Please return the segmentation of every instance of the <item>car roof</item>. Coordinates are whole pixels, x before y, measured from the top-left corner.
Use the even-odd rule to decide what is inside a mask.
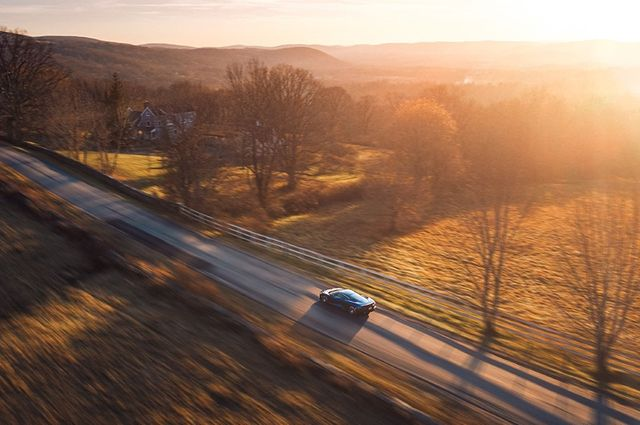
[[[345,289],[343,288],[331,288],[326,290],[327,293],[333,293],[345,291]]]
[[[330,290],[329,289],[329,293],[351,293],[356,294],[358,293],[350,289],[342,288],[335,288]]]

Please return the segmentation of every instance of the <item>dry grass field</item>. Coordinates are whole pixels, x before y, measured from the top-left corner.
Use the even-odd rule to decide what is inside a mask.
[[[463,221],[464,212],[459,209],[435,206],[429,211],[425,211],[421,221],[412,223],[395,235],[386,233],[379,199],[372,198],[356,204],[337,205],[302,215],[286,217],[272,222],[272,233],[288,241],[369,267],[440,292],[473,301],[473,286],[468,272],[462,261],[474,259],[471,236]],[[542,199],[524,220],[515,240],[513,253],[507,266],[505,293],[506,299],[505,310],[526,319],[550,326],[556,326],[561,315],[552,299],[565,296],[558,282],[562,277],[560,262],[561,245],[570,231],[572,194],[579,198],[583,188],[572,185],[542,187]]]
[[[363,188],[362,196],[299,208],[303,212],[271,217],[258,209],[248,184],[248,174],[238,169],[228,170],[216,196],[206,210],[215,215],[313,250],[362,265],[441,293],[474,302],[472,277],[463,263],[474,258],[471,239],[463,219],[468,212],[463,207],[431,199],[415,202],[412,209],[400,223],[396,232],[390,233],[388,229],[388,207],[383,193],[378,193],[367,186],[365,174],[384,160],[384,153],[372,149],[351,147],[342,162],[337,161],[335,166],[309,170],[303,177],[298,193],[280,193],[285,178],[277,178],[274,191],[277,207],[281,208],[292,198],[305,199],[310,191],[329,193],[355,186]],[[506,268],[503,310],[526,320],[575,335],[576,327],[585,320],[584,312],[577,309],[570,293],[565,289],[561,253],[570,231],[574,203],[592,193],[594,186],[584,183],[545,184],[532,190],[533,207],[522,223]],[[467,323],[445,312],[413,307],[405,296],[371,282],[359,282],[323,270],[327,283],[333,285],[343,283],[356,286],[408,313],[431,322],[449,331],[477,337],[478,323]],[[521,339],[516,341],[498,341],[508,349],[521,352],[523,360],[536,363],[561,373],[567,372],[591,383],[585,363],[567,365],[568,359],[560,353],[540,351],[540,346]],[[620,345],[631,353],[640,350],[640,309],[636,305],[627,330],[621,337]]]
[[[278,360],[247,334],[222,319],[189,310],[170,300],[156,296],[150,284],[100,262],[78,244],[3,199],[0,215],[0,267],[4,271],[0,288],[3,317],[0,323],[0,393],[0,422],[83,422],[112,423],[116,422],[279,423],[349,423],[355,419],[369,423],[388,423],[397,419],[384,408],[368,405],[365,398],[348,394],[318,379],[300,372]]]

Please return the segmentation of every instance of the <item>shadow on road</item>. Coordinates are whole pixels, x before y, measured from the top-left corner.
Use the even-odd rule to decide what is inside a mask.
[[[606,412],[608,408],[607,403],[607,398],[606,394],[607,392],[606,388],[601,388],[598,392],[596,398],[596,406],[594,409],[594,424],[599,425],[606,425],[609,423],[608,416]]]
[[[595,390],[593,398],[589,398],[584,395],[573,392],[569,387],[560,386],[544,379],[538,374],[532,373],[498,357],[489,354],[488,348],[493,341],[489,340],[483,340],[475,347],[461,343],[441,333],[427,327],[404,321],[403,323],[429,336],[437,339],[458,350],[471,356],[467,366],[461,366],[470,372],[477,369],[482,363],[501,369],[522,379],[522,382],[539,386],[559,395],[586,406],[593,412],[595,424],[600,417],[600,423],[605,423],[615,420],[623,423],[640,424],[637,419],[611,407],[606,401],[607,397],[606,391],[599,395]],[[395,316],[385,314],[397,320]]]
[[[344,343],[349,343],[368,321],[368,316],[358,316],[354,317],[345,312],[334,307],[325,305],[319,302],[315,302],[296,323],[293,327],[294,332],[301,326],[311,327],[336,339]]]
[[[539,407],[522,397],[518,390],[510,387],[510,383],[498,384],[489,381],[478,373],[476,360],[472,359],[466,366],[454,363],[440,356],[425,350],[411,341],[374,323],[368,323],[367,329],[402,347],[418,359],[424,362],[453,374],[461,381],[465,381],[465,388],[470,389],[474,388],[480,391],[493,394],[497,400],[512,406],[529,418],[543,419],[544,423],[563,424],[571,423]],[[597,396],[597,400],[593,400],[565,389],[515,368],[496,359],[481,350],[475,351],[467,349],[467,353],[481,361],[517,375],[529,382],[540,385],[558,394],[562,394],[570,399],[583,405],[590,409],[595,415],[596,423],[606,423],[612,419],[628,424],[638,423],[636,419],[607,405],[604,395]]]

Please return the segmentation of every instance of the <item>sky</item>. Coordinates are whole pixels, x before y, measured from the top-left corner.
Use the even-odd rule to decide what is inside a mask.
[[[74,35],[135,44],[158,42],[201,47],[207,46],[250,45],[273,46],[287,44],[315,44],[336,45],[375,44],[393,42],[498,40],[563,41],[603,39],[623,41],[640,41],[639,0],[423,0],[374,1],[354,0],[266,0],[237,1],[232,0],[0,0],[0,26],[25,29],[30,35]]]

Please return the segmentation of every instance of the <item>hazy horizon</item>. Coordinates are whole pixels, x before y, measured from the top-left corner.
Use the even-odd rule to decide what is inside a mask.
[[[27,35],[35,37],[72,37],[93,39],[105,42],[127,44],[138,46],[154,45],[157,46],[167,46],[198,49],[205,48],[232,48],[236,47],[243,48],[264,48],[271,49],[284,48],[294,46],[309,46],[338,47],[379,46],[392,45],[447,44],[484,43],[513,43],[542,44],[596,43],[635,44],[640,44],[640,40],[591,39],[559,40],[545,40],[509,39],[499,40],[495,39],[461,40],[426,40],[399,42],[356,43],[350,44],[308,43],[260,44],[249,44],[239,43],[220,45],[190,45],[161,40],[137,43],[101,38],[85,35],[65,33],[56,34],[48,33],[36,34],[18,26],[18,29],[27,31]],[[15,29],[8,26],[9,30]]]
[[[407,0],[390,3],[379,1],[367,2],[359,0],[319,0],[311,1],[289,0],[217,1],[197,0],[136,0],[128,2],[116,0],[52,0],[0,0],[0,24],[9,28],[24,28],[31,35],[71,35],[132,44],[161,43],[199,47],[222,47],[236,45],[248,45],[272,47],[291,44],[348,46],[364,44],[500,41],[555,42],[606,40],[625,42],[640,42],[640,28],[634,21],[636,6],[630,0],[615,0],[602,4],[580,2],[573,0],[560,3],[549,0],[525,1],[488,0],[482,4],[466,0],[453,0],[445,4]]]

